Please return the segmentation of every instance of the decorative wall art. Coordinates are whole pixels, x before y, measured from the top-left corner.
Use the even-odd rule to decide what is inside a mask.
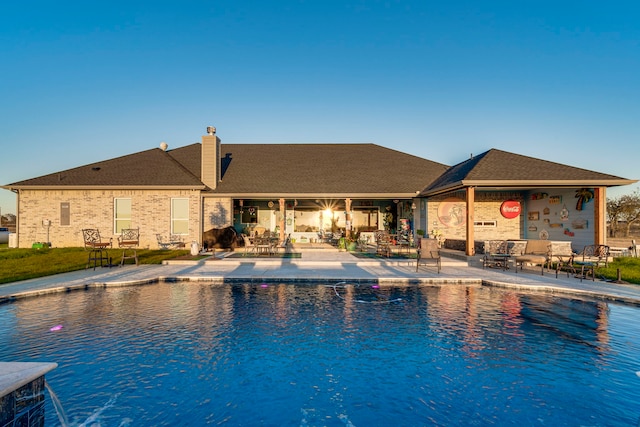
[[[575,198],[578,198],[576,205],[576,210],[580,211],[583,210],[584,204],[590,202],[594,197],[594,190],[587,188],[583,188],[576,191]]]
[[[538,211],[528,212],[528,220],[532,221],[536,221],[539,220],[539,213]]]
[[[550,196],[549,199],[549,204],[560,204],[562,201],[562,196],[557,195],[555,196]]]
[[[439,203],[438,209],[438,219],[445,227],[452,227],[463,226],[466,222],[466,204],[464,200],[457,198],[448,198]]]
[[[584,219],[574,219],[576,220],[572,221],[572,227],[575,229],[588,229],[588,220]]]

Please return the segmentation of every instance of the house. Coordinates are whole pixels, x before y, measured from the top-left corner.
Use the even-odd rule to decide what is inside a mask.
[[[179,236],[185,243],[200,242],[205,231],[234,227],[239,233],[264,228],[303,241],[312,241],[330,232],[357,233],[364,238],[371,238],[375,230],[421,229],[434,235],[442,235],[457,248],[470,254],[474,252],[474,241],[486,238],[550,238],[593,243],[604,239],[605,187],[631,184],[635,181],[496,150],[490,150],[452,167],[373,144],[222,144],[213,127],[209,127],[201,142],[173,149],[163,144],[156,148],[2,186],[17,193],[18,212],[17,239],[19,247],[31,247],[33,242],[48,241],[58,247],[82,245],[82,228],[99,228],[104,238],[116,237],[122,228],[140,228],[141,247],[157,248],[157,236]],[[577,194],[583,194],[579,208]]]

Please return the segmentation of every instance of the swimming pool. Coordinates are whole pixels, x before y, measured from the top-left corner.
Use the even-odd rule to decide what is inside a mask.
[[[515,425],[556,426],[595,425],[620,426],[636,425],[640,412],[640,311],[638,307],[476,286],[399,286],[343,285],[157,283],[152,285],[43,296],[0,306],[0,361],[56,361],[60,366],[46,376],[73,425],[134,426],[216,425],[317,426]],[[47,426],[60,425],[51,401],[47,399]]]

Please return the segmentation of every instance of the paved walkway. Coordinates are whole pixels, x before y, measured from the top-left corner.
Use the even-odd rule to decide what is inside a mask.
[[[339,281],[362,282],[425,284],[481,284],[535,291],[571,294],[636,304],[640,305],[640,285],[629,285],[600,281],[581,280],[561,274],[557,279],[554,272],[547,272],[542,276],[534,269],[516,274],[513,270],[483,269],[480,257],[463,260],[444,256],[440,275],[432,266],[421,266],[417,273],[414,260],[370,260],[358,258],[347,252],[327,249],[304,249],[300,258],[231,258],[229,253],[216,253],[214,258],[198,261],[175,261],[160,265],[146,265],[91,269],[0,285],[0,302],[49,293],[99,287],[136,285],[162,280],[177,281],[181,280],[219,282],[271,282],[316,281],[334,284]]]

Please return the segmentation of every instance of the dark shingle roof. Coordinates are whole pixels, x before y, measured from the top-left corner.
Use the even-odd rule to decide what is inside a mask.
[[[221,153],[223,159],[228,155],[228,165],[216,192],[230,194],[253,193],[273,193],[290,194],[299,193],[322,194],[355,194],[374,193],[415,195],[419,190],[442,174],[448,166],[373,144],[222,144]]]
[[[10,184],[11,187],[46,187],[57,186],[78,188],[97,187],[179,187],[202,188],[203,186],[198,177],[195,176],[166,152],[160,149],[156,148],[112,159],[94,163]]]
[[[222,194],[308,194],[319,195],[342,194],[414,195],[446,170],[448,166],[373,144],[221,144],[223,177],[214,192]],[[92,187],[168,187],[185,186],[202,188],[201,177],[201,143],[197,143],[164,152],[160,149],[153,149],[10,184],[8,187],[47,187],[58,186],[87,188]]]
[[[515,186],[519,187],[528,186],[566,186],[570,185],[587,186],[627,185],[634,181],[607,174],[600,173],[553,162],[507,152],[496,149],[492,149],[451,167],[441,176],[435,180],[421,192],[421,195],[429,195],[447,190],[469,186]]]
[[[425,196],[469,186],[488,187],[583,186],[602,186],[627,185],[636,181],[493,149],[451,167],[374,144],[221,144],[222,180],[213,193],[235,196],[311,195],[318,196],[342,195],[378,197],[392,196],[409,197],[419,193]],[[156,148],[10,184],[4,188],[50,188],[55,187],[78,188],[206,188],[201,181],[201,143],[197,143],[167,151]]]

